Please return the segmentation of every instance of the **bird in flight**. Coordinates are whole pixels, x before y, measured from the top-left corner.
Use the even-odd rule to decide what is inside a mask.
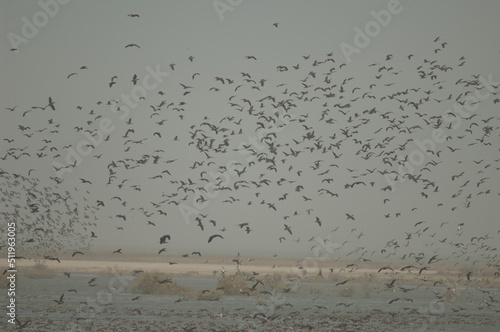
[[[384,270],[390,270],[394,272],[394,271],[391,267],[387,266],[385,267],[383,267],[379,269],[377,273],[379,273]]]
[[[171,239],[170,235],[166,234],[168,235],[163,235],[160,239],[160,244],[162,244],[166,243],[167,238],[168,240],[172,240]]]
[[[435,255],[429,259],[428,264],[432,264],[430,263],[434,261],[437,260],[438,255]]]
[[[393,288],[394,286],[394,284],[397,279],[394,279],[389,283],[384,284],[389,288]]]
[[[18,326],[18,329],[22,330],[24,328],[32,321],[30,320],[28,320],[23,323],[20,322],[16,316],[15,320]]]
[[[55,302],[60,305],[63,303],[64,303],[63,297],[64,299],[64,293],[60,296],[59,300],[52,300]]]
[[[60,264],[60,260],[56,257],[46,257],[46,259],[53,261],[58,261]]]
[[[51,109],[55,111],[55,105],[54,107],[55,102],[53,101],[51,97],[49,97],[49,104],[45,107],[50,107]]]
[[[340,304],[339,302],[336,306],[344,305],[342,306],[346,307],[349,307],[354,304],[352,303],[347,304],[342,302]]]
[[[341,282],[335,284],[335,286],[343,285],[347,283],[349,280],[350,282],[350,279],[346,279],[348,280],[345,280]]]
[[[83,183],[92,184],[92,182],[88,180],[81,178],[80,177],[80,181]]]
[[[172,283],[171,279],[167,279],[169,278],[163,280],[159,280],[155,279],[156,282],[160,284],[171,283]]]
[[[211,236],[210,236],[208,240],[208,243],[211,243],[214,238],[218,237],[222,239],[224,238],[220,235],[216,234]]]
[[[135,47],[140,48],[140,46],[134,43],[130,44],[129,44],[124,47],[126,48],[131,47]]]

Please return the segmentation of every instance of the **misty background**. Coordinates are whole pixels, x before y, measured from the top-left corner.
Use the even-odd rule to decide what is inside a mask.
[[[169,256],[200,251],[204,254],[236,254],[291,257],[305,257],[317,254],[332,259],[398,260],[411,253],[438,254],[442,260],[497,262],[500,169],[498,105],[494,95],[480,103],[475,118],[446,133],[454,138],[435,147],[441,156],[430,156],[412,173],[435,184],[424,189],[426,183],[405,179],[386,192],[387,178],[375,170],[398,170],[396,161],[390,167],[382,162],[383,157],[364,159],[356,152],[369,141],[371,149],[387,137],[396,136],[382,150],[396,149],[410,138],[420,141],[431,137],[433,126],[424,123],[416,111],[428,118],[450,110],[460,94],[476,88],[455,83],[459,80],[474,80],[476,74],[499,82],[500,46],[497,41],[499,4],[495,1],[470,2],[466,1],[401,1],[401,11],[348,62],[340,46],[343,42],[354,46],[355,26],[363,30],[366,23],[375,20],[369,11],[387,9],[387,1],[344,2],[244,1],[221,13],[211,1],[76,2],[60,5],[58,13],[14,51],[7,34],[22,35],[23,16],[30,20],[42,8],[35,2],[2,2],[0,23],[2,32],[1,80],[0,165],[6,176],[20,175],[26,178],[15,186],[12,178],[1,178],[3,193],[12,185],[16,193],[2,201],[3,220],[17,219],[18,225],[44,222],[25,219],[33,211],[24,205],[30,183],[71,195],[66,206],[54,201],[54,209],[77,210],[74,215],[62,215],[60,223],[73,216],[77,236],[90,241],[90,247],[76,242],[62,242],[58,250],[68,253],[78,249],[154,253],[165,247]],[[285,108],[272,106],[291,98],[286,112],[292,120],[267,142],[277,146],[276,155],[262,142],[264,158],[275,158],[275,171],[268,160],[248,162],[249,153],[234,151],[257,135],[260,121],[267,129],[272,123],[267,119]],[[217,191],[204,208],[198,210],[204,230],[199,227],[194,213],[187,223],[175,201],[193,208],[199,196],[193,190],[218,181],[209,176],[232,160],[241,163],[244,174],[229,177],[228,190]],[[113,127],[108,140],[97,145],[71,172],[57,173],[53,165],[66,165],[67,151],[87,139],[83,131],[97,130],[102,119],[109,118]],[[143,84],[152,67],[169,74],[123,119],[113,106],[126,107],[122,96]],[[425,103],[417,110],[407,104],[402,112],[395,101],[383,97],[410,88],[421,89],[415,100],[428,97],[422,91],[432,90],[431,97],[442,101]],[[383,116],[362,113],[375,107],[378,113],[393,112],[391,116],[406,121],[404,126],[419,125],[413,132],[397,132]],[[18,231],[23,240],[36,239],[22,248],[43,252],[48,237],[38,235],[30,228]],[[419,78],[417,66],[424,66],[428,73],[431,61],[454,68],[433,80]],[[397,155],[404,156],[418,148],[411,140]],[[333,98],[323,96],[329,92],[313,89],[335,85]],[[313,131],[322,147],[303,137]],[[421,169],[431,159],[440,163],[428,171]],[[234,189],[235,181],[248,181],[248,188]],[[473,237],[483,237],[483,247],[470,244]],[[266,119],[248,113],[253,105],[255,113],[264,110]],[[353,107],[341,111],[333,105],[350,103]],[[229,131],[215,133],[205,122]],[[172,236],[166,245],[158,242],[163,234]],[[482,136],[485,125],[492,126],[490,136]],[[332,124],[320,119],[325,108]],[[338,198],[318,191],[323,188],[338,194]],[[391,66],[397,75],[378,69]],[[248,73],[255,82],[247,82],[241,73]],[[341,148],[330,147],[344,137]],[[375,99],[358,97],[368,91]],[[341,129],[347,129],[356,136],[345,136]],[[369,116],[371,122],[353,127]],[[222,235],[208,244],[210,235]],[[248,223],[250,233],[238,225]],[[347,186],[362,180],[366,185]],[[267,179],[269,184],[250,184]],[[51,97],[55,110],[47,106]],[[291,226],[291,235],[283,225]]]

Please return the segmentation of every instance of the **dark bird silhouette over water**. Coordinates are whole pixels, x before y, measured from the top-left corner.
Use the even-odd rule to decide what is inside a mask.
[[[393,288],[394,286],[394,284],[397,279],[394,279],[389,283],[384,284],[389,288]]]
[[[345,307],[349,307],[353,305],[353,303],[346,304],[346,303],[341,302],[337,304],[336,305],[336,306],[340,306],[341,305]]]
[[[172,283],[172,280],[167,278],[168,279],[160,280],[155,279],[156,282],[160,284],[171,283]]]
[[[55,302],[60,305],[64,303],[63,297],[64,299],[64,293],[60,296],[59,300],[52,300]]]
[[[23,323],[19,322],[21,321],[16,317],[15,320],[17,324],[18,328],[19,329],[21,330],[27,326],[31,321],[31,319],[28,320]]]
[[[347,283],[349,280],[350,282],[350,279],[346,279],[348,280],[345,280],[341,282],[335,284],[335,286],[343,285]]]

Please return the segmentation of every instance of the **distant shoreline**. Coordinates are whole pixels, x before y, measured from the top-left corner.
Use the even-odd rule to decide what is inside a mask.
[[[497,267],[429,264],[425,265],[401,263],[367,262],[340,260],[335,262],[276,258],[257,258],[229,256],[191,256],[187,257],[138,254],[127,254],[91,253],[83,256],[79,255],[75,257],[59,257],[61,262],[41,260],[49,269],[58,272],[103,274],[116,273],[123,275],[136,275],[134,271],[155,272],[164,272],[173,276],[196,277],[220,277],[221,271],[225,270],[225,275],[232,275],[237,272],[263,275],[277,273],[292,278],[335,282],[339,280],[350,279],[357,282],[372,282],[377,279],[382,283],[396,279],[398,284],[412,285],[417,284],[432,285],[436,283],[443,285],[463,285],[487,287],[500,287],[500,278],[494,274],[498,271]],[[39,261],[23,259],[17,262],[18,270],[22,273],[24,268],[31,268]],[[402,267],[413,265],[414,267],[401,271]],[[419,275],[419,270],[424,267],[428,268]],[[468,281],[466,276],[468,272],[472,272]],[[390,267],[379,272],[382,267]],[[240,265],[234,260],[239,260]]]

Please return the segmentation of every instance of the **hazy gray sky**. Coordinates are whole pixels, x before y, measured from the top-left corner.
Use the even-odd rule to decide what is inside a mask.
[[[329,257],[396,259],[412,252],[437,253],[445,257],[487,257],[490,248],[476,252],[469,238],[489,234],[485,246],[498,244],[500,183],[498,96],[489,95],[455,127],[444,131],[450,138],[425,155],[425,160],[402,181],[392,185],[392,191],[382,189],[392,184],[379,172],[398,172],[397,156],[404,158],[420,148],[414,142],[432,138],[433,129],[448,127],[442,116],[478,88],[485,90],[473,74],[499,82],[500,46],[497,41],[499,3],[495,1],[400,1],[343,2],[339,1],[144,1],[71,1],[44,9],[34,1],[1,2],[0,21],[2,34],[0,151],[2,171],[28,176],[39,179],[41,186],[56,188],[55,176],[63,179],[57,190],[72,192],[72,201],[95,219],[93,249],[154,252],[166,246],[168,255],[198,251],[210,253],[311,256],[322,247],[314,237],[332,240],[336,249]],[[193,190],[218,183],[210,175],[232,160],[241,163],[246,173],[229,176],[228,190],[217,191],[199,211],[203,232],[193,214],[187,224],[176,202],[194,208],[198,196]],[[76,150],[79,143],[88,140],[84,133],[101,134],[104,119],[110,124],[109,140],[99,144],[70,171],[57,173],[52,165],[66,166],[67,147]],[[262,126],[269,128],[276,111],[294,118],[266,142],[247,146]],[[360,45],[358,29],[365,31],[371,29],[368,45]],[[390,13],[394,11],[382,26],[371,11]],[[144,99],[127,103],[125,95],[140,96],[145,91]],[[172,236],[167,245],[159,245],[159,238],[166,233]],[[248,188],[234,189],[235,181],[247,181]],[[250,147],[260,155],[249,163]],[[13,198],[1,208],[12,212]],[[248,222],[250,233],[236,225]],[[49,96],[55,103],[53,108],[37,109],[49,105]],[[206,242],[215,233],[225,237]],[[245,146],[246,155],[233,150]],[[155,80],[152,71],[164,72]],[[357,50],[346,58],[346,50]],[[332,197],[321,188],[339,195]],[[123,113],[111,111],[119,106]],[[290,225],[293,235],[284,229]]]

